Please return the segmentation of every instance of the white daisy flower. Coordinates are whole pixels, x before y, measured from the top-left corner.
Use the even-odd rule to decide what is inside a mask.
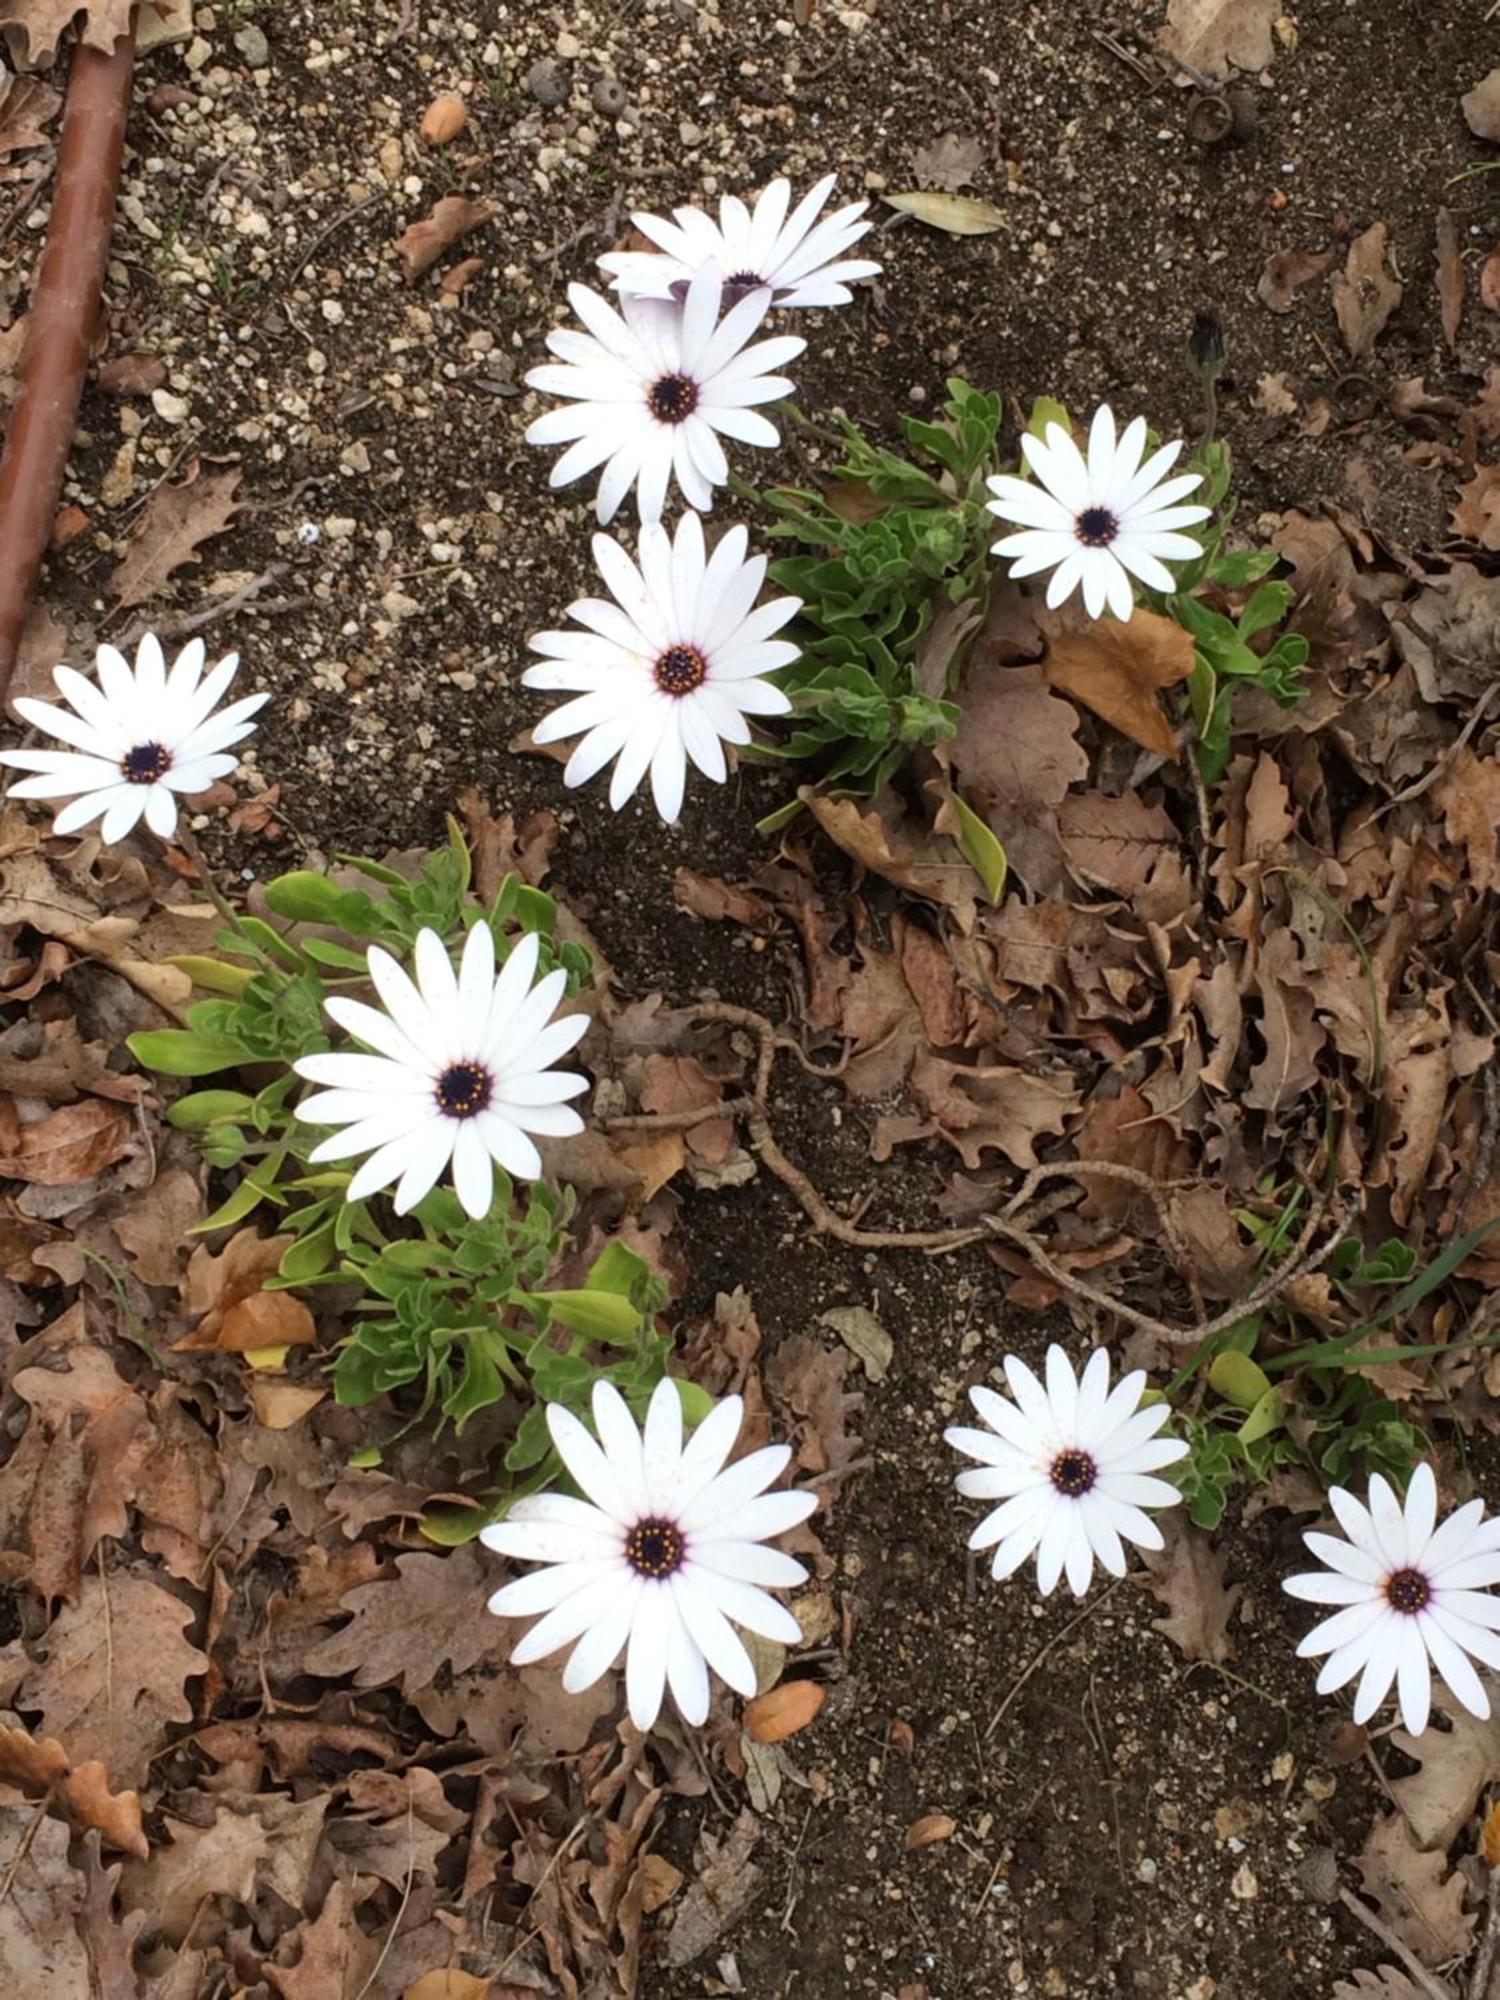
[[[1018,1357],[1006,1356],[1003,1364],[1014,1402],[979,1384],[970,1389],[971,1400],[989,1429],[951,1427],[945,1440],[981,1465],[957,1475],[957,1489],[966,1496],[1001,1500],[968,1538],[972,1550],[997,1545],[991,1571],[997,1579],[1010,1576],[1035,1553],[1039,1591],[1049,1596],[1064,1572],[1075,1596],[1082,1597],[1092,1580],[1095,1557],[1115,1577],[1126,1574],[1125,1541],[1156,1551],[1165,1545],[1160,1531],[1143,1509],[1175,1505],[1182,1497],[1175,1486],[1150,1474],[1186,1455],[1187,1443],[1156,1435],[1172,1413],[1165,1401],[1141,1408],[1145,1372],[1133,1371],[1109,1391],[1109,1355],[1097,1348],[1077,1379],[1061,1346],[1053,1344],[1046,1354],[1046,1386]]]
[[[550,1436],[584,1499],[549,1492],[516,1501],[503,1521],[481,1531],[481,1539],[500,1554],[548,1565],[504,1586],[489,1599],[489,1610],[506,1617],[541,1616],[511,1652],[516,1668],[573,1645],[562,1676],[565,1690],[576,1693],[596,1683],[627,1645],[626,1690],[630,1718],[642,1732],[656,1721],[667,1685],[687,1722],[702,1725],[710,1709],[709,1669],[747,1699],[757,1691],[756,1670],[733,1625],[788,1645],[801,1640],[797,1621],[767,1590],[803,1584],[808,1576],[801,1562],[763,1544],[807,1518],[817,1504],[810,1491],[765,1491],[790,1462],[789,1446],[766,1446],[725,1467],[740,1430],[744,1406],[737,1395],[719,1402],[684,1445],[681,1399],[675,1381],[665,1378],[652,1394],[642,1434],[616,1388],[599,1382],[592,1393],[597,1441],[576,1417],[556,1404],[546,1410]]]
[[[1061,424],[1047,424],[1045,442],[1028,433],[1021,440],[1023,454],[1037,477],[1034,482],[1007,474],[989,478],[989,511],[1023,530],[993,544],[993,554],[1013,558],[1009,574],[1015,579],[1052,569],[1045,602],[1056,609],[1080,583],[1088,616],[1098,619],[1107,607],[1121,621],[1130,619],[1134,602],[1132,575],[1154,591],[1171,592],[1176,585],[1162,558],[1190,560],[1202,553],[1197,539],[1176,531],[1207,518],[1212,510],[1200,504],[1175,505],[1202,483],[1200,474],[1165,477],[1182,449],[1181,440],[1164,446],[1142,463],[1148,428],[1143,417],[1131,421],[1117,441],[1112,412],[1102,405],[1092,419],[1086,460]]]
[[[649,767],[654,801],[664,822],[674,823],[681,808],[688,760],[713,782],[727,777],[722,743],[749,743],[747,716],[789,713],[788,697],[763,677],[798,658],[798,646],[773,637],[801,607],[798,598],[782,597],[755,608],[768,568],[766,556],[747,557],[748,533],[742,525],[729,529],[707,557],[701,518],[689,512],[680,519],[674,539],[656,522],[641,529],[638,566],[615,539],[595,535],[594,558],[614,601],[584,598],[568,608],[582,630],[539,632],[529,644],[548,659],[522,675],[529,688],[572,691],[577,697],[546,716],[533,733],[539,745],[581,735],[563,774],[567,786],[582,785],[615,758],[608,802],[617,811],[633,795]]]
[[[494,938],[482,920],[469,931],[457,977],[440,935],[424,928],[414,942],[415,981],[378,945],[368,951],[369,974],[385,1011],[343,996],[324,1002],[332,1019],[376,1053],[330,1052],[305,1056],[292,1065],[299,1076],[328,1088],[301,1099],[295,1115],[308,1123],[346,1128],[319,1143],[308,1157],[315,1163],[369,1154],[348,1185],[347,1199],[356,1201],[396,1182],[395,1211],[404,1215],[429,1192],[451,1163],[454,1188],[467,1214],[481,1220],[491,1209],[494,1161],[520,1180],[540,1177],[543,1163],[528,1133],[563,1137],[583,1130],[582,1119],[564,1103],[589,1087],[584,1076],[551,1068],[584,1036],[589,1020],[583,1013],[550,1020],[567,984],[560,968],[533,985],[539,947],[535,934],[521,936],[496,977]]]
[[[557,488],[603,465],[596,502],[598,520],[607,525],[633,485],[642,522],[658,521],[673,476],[689,506],[706,511],[729,473],[719,434],[761,447],[779,444],[779,432],[754,407],[790,394],[792,383],[773,371],[803,352],[805,341],[791,335],[748,344],[770,308],[770,293],[763,288],[743,297],[720,318],[722,288],[717,266],[705,266],[693,276],[682,307],[625,296],[620,314],[600,295],[578,284],[569,286],[569,300],[587,330],[554,329],[546,342],[561,364],[536,367],[525,377],[530,386],[574,401],[533,421],[524,435],[531,444],[569,444],[552,469],[549,483]]]
[[[838,180],[832,173],[818,182],[789,215],[792,188],[786,179],[776,179],[756,199],[752,210],[733,194],[721,197],[718,222],[693,207],[678,207],[671,222],[643,212],[631,216],[636,229],[660,248],[658,252],[611,252],[597,260],[622,293],[663,299],[679,297],[703,265],[713,263],[723,275],[726,297],[737,297],[763,286],[771,288],[776,307],[825,307],[850,302],[849,282],[878,274],[882,266],[871,260],[849,258],[846,253],[871,229],[864,200],[820,216]]]
[[[13,707],[29,724],[71,747],[63,751],[22,748],[0,751],[0,763],[39,774],[9,786],[11,797],[71,800],[55,815],[54,832],[68,835],[102,816],[101,838],[108,844],[122,839],[142,819],[163,840],[177,830],[179,794],[199,793],[234,769],[239,759],[226,752],[253,732],[253,717],[270,697],[264,693],[245,697],[215,713],[237,670],[238,654],[226,655],[204,676],[206,649],[201,638],[189,641],[168,671],[159,639],[149,632],[139,643],[134,666],[111,644],[97,648],[97,684],[67,665],[56,666],[52,677],[68,708],[20,696]]]
[[[1289,1577],[1282,1587],[1295,1598],[1340,1608],[1312,1629],[1297,1649],[1300,1657],[1327,1655],[1315,1686],[1324,1695],[1360,1676],[1352,1710],[1355,1723],[1365,1723],[1381,1705],[1395,1682],[1403,1725],[1412,1736],[1422,1735],[1429,1718],[1433,1669],[1463,1709],[1482,1719],[1490,1715],[1490,1699],[1468,1656],[1500,1671],[1500,1602],[1487,1588],[1500,1581],[1500,1517],[1484,1521],[1484,1501],[1473,1499],[1437,1526],[1437,1487],[1431,1467],[1422,1463],[1412,1475],[1403,1505],[1382,1475],[1371,1476],[1367,1507],[1342,1488],[1329,1490],[1329,1503],[1347,1539],[1309,1531],[1302,1539],[1326,1568]]]

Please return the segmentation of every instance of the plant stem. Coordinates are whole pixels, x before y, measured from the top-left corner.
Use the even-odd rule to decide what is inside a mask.
[[[206,857],[187,824],[185,817],[180,816],[173,838],[192,863],[200,884],[220,915],[233,930],[251,945],[257,958],[262,956],[261,949],[244,929],[238,914],[218,886]]]

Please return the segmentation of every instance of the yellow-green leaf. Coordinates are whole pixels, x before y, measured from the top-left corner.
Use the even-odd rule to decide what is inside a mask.
[[[1214,1357],[1208,1372],[1209,1386],[1223,1399],[1248,1412],[1254,1410],[1272,1387],[1269,1377],[1251,1357],[1236,1349],[1226,1349]]]
[[[883,197],[888,205],[935,229],[957,235],[982,235],[992,233],[1003,225],[1003,214],[994,204],[980,199],[933,190],[917,190]]]
[[[955,792],[950,795],[957,826],[955,839],[960,851],[979,876],[991,903],[999,902],[1007,878],[1008,864],[1004,846],[984,820]]]
[[[187,974],[199,988],[237,999],[255,975],[254,968],[238,966],[208,956],[188,954],[170,956],[165,962]]]

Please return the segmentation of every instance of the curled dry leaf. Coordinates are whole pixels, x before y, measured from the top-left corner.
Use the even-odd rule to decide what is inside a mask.
[[[401,261],[406,283],[412,284],[458,241],[491,218],[494,212],[490,204],[451,194],[439,199],[427,217],[410,225],[395,241],[392,248]]]
[[[260,1290],[231,1305],[219,1321],[216,1343],[221,1350],[239,1352],[289,1345],[312,1344],[316,1339],[316,1326],[309,1308],[290,1292]]]
[[[1003,226],[1004,218],[1001,211],[990,202],[939,190],[917,190],[882,197],[888,205],[939,231],[957,235],[970,236],[991,234]]]
[[[750,1859],[762,1829],[755,1812],[744,1809],[704,1870],[685,1892],[664,1950],[668,1965],[676,1969],[696,1961],[741,1916],[758,1891],[763,1871]]]
[[[820,1712],[826,1699],[826,1688],[821,1684],[804,1678],[784,1682],[748,1702],[744,1712],[744,1726],[752,1741],[761,1744],[772,1744],[785,1740],[810,1725]]]
[[[1195,657],[1193,637],[1173,620],[1139,608],[1126,624],[1108,617],[1060,635],[1051,643],[1044,669],[1048,684],[1079,701],[1140,746],[1169,759],[1177,755],[1176,735],[1158,700],[1159,691],[1182,683],[1192,671]]]
[[[950,1838],[956,1830],[956,1823],[947,1813],[933,1812],[921,1816],[907,1827],[902,1845],[909,1851],[915,1851],[944,1841]]]
[[[1492,1715],[1480,1720],[1438,1695],[1451,1721],[1451,1733],[1426,1732],[1416,1739],[1403,1730],[1393,1731],[1392,1742],[1419,1767],[1409,1775],[1391,1779],[1389,1789],[1422,1850],[1446,1852],[1468,1823],[1485,1789],[1500,1782],[1500,1716],[1493,1705],[1500,1701],[1500,1682],[1487,1673],[1483,1678],[1492,1703]]]
[[[1463,1874],[1450,1870],[1445,1854],[1420,1850],[1403,1816],[1391,1813],[1376,1821],[1356,1859],[1366,1892],[1376,1901],[1382,1918],[1398,1940],[1428,1967],[1461,1957],[1469,1950],[1476,1922],[1476,1913],[1464,1910],[1466,1884]]]
[[[1268,257],[1257,286],[1257,294],[1262,303],[1275,314],[1287,314],[1294,308],[1299,293],[1322,279],[1334,263],[1334,253],[1330,250],[1316,252],[1291,246],[1275,251]]]
[[[125,1155],[133,1130],[131,1117],[121,1106],[90,1097],[61,1107],[32,1124],[20,1126],[6,1103],[0,1099],[0,1176],[49,1187],[66,1187],[92,1179]]]
[[[1343,271],[1334,275],[1333,302],[1338,323],[1350,355],[1357,360],[1370,352],[1404,295],[1404,286],[1389,274],[1386,264],[1388,242],[1386,224],[1377,221],[1352,242]]]
[[[1222,1557],[1216,1553],[1207,1535],[1171,1515],[1160,1522],[1166,1545],[1163,1551],[1146,1553],[1147,1587],[1166,1608],[1169,1615],[1154,1621],[1154,1628],[1171,1640],[1188,1659],[1221,1666],[1234,1657],[1235,1647],[1227,1629],[1242,1594],[1241,1586],[1225,1587]]]

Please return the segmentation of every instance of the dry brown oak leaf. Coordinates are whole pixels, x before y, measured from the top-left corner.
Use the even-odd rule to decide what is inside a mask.
[[[397,1576],[357,1586],[343,1595],[341,1604],[354,1614],[349,1624],[308,1651],[305,1670],[324,1679],[354,1674],[356,1687],[369,1688],[399,1681],[413,1689],[428,1688],[444,1665],[461,1674],[482,1658],[503,1648],[503,1626],[483,1615],[483,1601],[499,1579],[495,1565],[486,1565],[472,1547],[463,1547],[448,1556],[409,1554],[396,1558]]]
[[[209,1659],[184,1636],[195,1615],[192,1608],[139,1571],[118,1571],[103,1577],[93,1572],[84,1578],[78,1605],[65,1607],[40,1642],[46,1656],[23,1681],[15,1705],[41,1711],[45,1733],[58,1737],[75,1763],[94,1759],[103,1764],[113,1785],[137,1788],[146,1781],[150,1758],[166,1743],[171,1724],[190,1722],[194,1713],[185,1682],[208,1671]]]
[[[1206,1534],[1169,1517],[1160,1522],[1166,1545],[1163,1551],[1146,1553],[1147,1587],[1168,1610],[1168,1616],[1154,1621],[1154,1628],[1172,1641],[1188,1659],[1221,1666],[1234,1656],[1235,1647],[1227,1629],[1243,1591],[1239,1586],[1225,1587],[1222,1561]]]
[[[1216,80],[1226,79],[1232,70],[1255,72],[1267,67],[1274,55],[1273,25],[1284,10],[1284,0],[1171,0],[1165,25],[1158,31],[1157,44],[1167,55],[1177,57]]]
[[[1387,231],[1385,223],[1377,222],[1364,231],[1350,246],[1344,270],[1333,277],[1332,294],[1336,317],[1350,355],[1357,360],[1369,352],[1404,295],[1404,287],[1386,271]]]
[[[225,532],[244,504],[234,496],[242,474],[237,467],[217,473],[200,474],[197,465],[182,483],[157,488],[149,499],[133,542],[109,579],[109,587],[123,608],[142,604],[165,587],[173,572],[185,564],[200,561],[201,544]]]
[[[1141,747],[1170,759],[1177,756],[1177,736],[1158,699],[1159,691],[1182,683],[1194,669],[1195,651],[1192,636],[1173,620],[1139,609],[1127,623],[1105,618],[1059,636],[1051,644],[1044,667],[1048,683],[1086,706]]]
[[[1419,1850],[1404,1817],[1391,1813],[1375,1823],[1357,1859],[1366,1892],[1373,1897],[1388,1928],[1424,1965],[1435,1966],[1467,1954],[1478,1917],[1464,1909],[1466,1878],[1456,1870],[1450,1872],[1446,1855]]]
[[[16,29],[25,37],[26,61],[33,68],[44,67],[52,62],[62,35],[82,12],[80,38],[85,44],[105,52],[111,51],[120,36],[130,32],[135,0],[0,0],[0,29]]]
[[[35,1808],[27,1804],[0,1807],[0,1877],[8,1891],[0,1909],[0,1966],[5,1972],[5,1992],[17,1996],[45,1996],[47,2000],[91,2000],[95,1992],[88,1953],[75,1923],[85,1895],[82,1877],[68,1864],[69,1830],[59,1820],[36,1817]]]
[[[142,1824],[139,1795],[132,1791],[111,1794],[102,1764],[88,1761],[73,1769],[64,1746],[52,1737],[35,1738],[23,1730],[0,1727],[0,1777],[20,1785],[54,1792],[79,1825],[98,1828],[111,1846],[144,1859],[149,1851]]]

